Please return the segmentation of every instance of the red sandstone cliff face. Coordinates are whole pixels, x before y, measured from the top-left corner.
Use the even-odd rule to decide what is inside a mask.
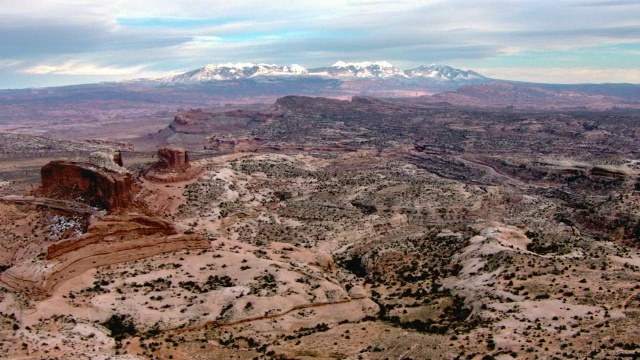
[[[141,238],[152,235],[169,236],[179,234],[173,225],[168,221],[160,218],[141,215],[113,216],[111,215],[102,217],[93,221],[89,226],[86,234],[80,237],[67,239],[62,240],[52,244],[47,248],[46,259],[48,260],[56,258],[64,254],[76,251],[86,246],[99,243],[104,242],[106,238],[116,238],[120,241],[127,241]]]
[[[174,147],[165,147],[158,150],[158,156],[166,169],[182,169],[186,168],[190,166],[189,161],[189,157],[187,152],[184,148]]]
[[[41,168],[42,189],[48,196],[58,198],[70,198],[75,199],[80,198],[88,204],[112,211],[128,207],[132,200],[132,181],[131,174],[112,171],[87,163],[63,161],[53,161]]]

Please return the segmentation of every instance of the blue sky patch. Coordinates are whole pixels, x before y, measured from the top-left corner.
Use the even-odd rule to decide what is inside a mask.
[[[207,26],[217,26],[231,23],[243,20],[239,18],[204,18],[200,19],[196,18],[156,18],[152,17],[130,18],[125,18],[121,17],[116,19],[116,22],[121,26],[127,27],[146,28],[157,28],[161,27],[170,28],[195,28]]]

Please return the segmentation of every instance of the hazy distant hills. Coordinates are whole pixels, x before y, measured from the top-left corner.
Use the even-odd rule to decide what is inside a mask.
[[[411,102],[430,104],[446,104],[476,107],[553,109],[640,109],[640,84],[587,84],[563,85],[526,83],[492,79],[470,70],[463,70],[444,65],[426,65],[404,71],[387,62],[348,62],[338,61],[330,66],[308,69],[298,65],[236,64],[219,64],[209,65],[175,76],[164,78],[34,89],[0,90],[0,131],[27,132],[48,132],[43,124],[54,123],[72,137],[78,126],[92,127],[98,135],[113,129],[100,130],[98,124],[105,119],[151,118],[166,122],[178,109],[199,108],[219,108],[229,109],[250,104],[271,104],[281,97],[291,95],[348,99],[354,96],[364,96],[386,98],[406,98]]]
[[[477,107],[504,107],[554,109],[572,109],[585,108],[599,110],[615,108],[640,108],[640,85],[636,84],[543,84],[496,81],[495,82],[465,86],[453,91],[444,92],[429,96],[418,97],[413,101],[424,102],[438,102]]]

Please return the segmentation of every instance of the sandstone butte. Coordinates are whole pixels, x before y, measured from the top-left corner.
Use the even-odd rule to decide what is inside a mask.
[[[190,167],[189,158],[188,152],[184,148],[174,147],[165,147],[158,150],[158,156],[164,168],[169,169],[181,170]]]
[[[168,183],[178,182],[191,180],[202,174],[204,170],[198,166],[192,166],[189,160],[189,154],[184,148],[176,147],[165,147],[158,150],[158,154],[159,161],[150,168],[144,175],[145,179],[153,182]]]
[[[64,197],[76,200],[80,199],[88,204],[111,211],[127,208],[131,204],[133,183],[131,174],[125,171],[121,172],[115,171],[89,163],[65,161],[52,161],[41,168],[42,192],[48,196],[57,198]]]

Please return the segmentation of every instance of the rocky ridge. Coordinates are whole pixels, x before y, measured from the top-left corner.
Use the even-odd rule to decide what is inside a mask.
[[[87,232],[79,237],[62,240],[47,246],[45,259],[28,259],[22,263],[16,264],[3,273],[0,280],[4,286],[38,297],[50,295],[61,283],[90,269],[149,257],[160,254],[188,249],[210,249],[210,242],[200,235],[191,235],[179,234],[171,224],[163,220],[139,215],[124,215],[99,217],[90,222]]]

